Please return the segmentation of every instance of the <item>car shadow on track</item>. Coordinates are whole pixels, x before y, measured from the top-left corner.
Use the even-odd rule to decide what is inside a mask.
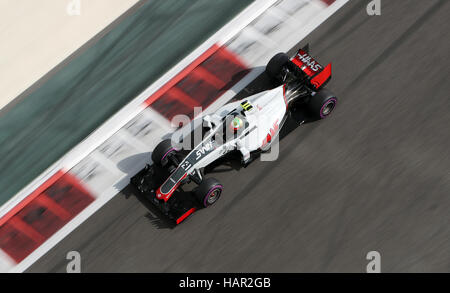
[[[151,203],[150,200],[136,190],[136,188],[130,184],[121,192],[127,199],[134,197],[149,211],[145,215],[145,217],[151,224],[153,226],[157,229],[173,229],[176,225]]]
[[[205,167],[204,172],[205,175],[209,174],[222,173],[233,171],[238,171],[246,166],[241,163],[240,154],[238,151],[232,151],[219,159],[211,163],[209,166]],[[312,117],[303,109],[299,108],[289,114],[289,116],[286,121],[281,130],[279,136],[280,142],[290,133],[298,128],[302,125],[317,121],[318,119]],[[258,154],[254,159],[254,160],[258,160]]]

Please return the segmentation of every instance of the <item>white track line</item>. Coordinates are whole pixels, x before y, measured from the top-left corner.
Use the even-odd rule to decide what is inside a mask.
[[[68,171],[115,133],[143,110],[142,103],[155,92],[195,60],[209,48],[213,45],[217,43],[221,45],[225,43],[237,33],[244,28],[253,20],[275,3],[277,0],[266,0],[264,1],[256,1],[239,14],[231,21],[171,69],[159,79],[145,90],[137,97],[109,119],[95,131],[66,154],[23,189],[0,208],[0,218],[6,214],[37,188],[45,182],[58,171],[64,168]]]
[[[96,200],[51,237],[19,264],[12,268],[9,272],[23,272],[75,229],[129,184],[131,176],[140,170],[142,166],[136,166],[134,170],[120,179],[119,182],[110,187],[100,194]],[[349,1],[347,0],[337,0],[336,2],[317,16],[310,22],[289,39],[278,47],[279,51],[286,51],[292,48],[292,47],[308,35],[318,26],[345,4]],[[211,112],[218,108],[233,98],[235,94],[241,90],[265,70],[263,66],[255,68],[233,87],[223,95],[204,112]],[[265,64],[268,60],[261,60],[260,63]],[[234,35],[228,35],[227,40],[231,39]],[[134,118],[133,115],[127,122]],[[121,122],[121,127],[126,124]],[[238,32],[243,29],[241,26]],[[227,43],[224,40],[222,44]],[[140,113],[138,111],[135,116]],[[271,6],[270,4],[267,8]],[[210,46],[205,47],[209,48]]]

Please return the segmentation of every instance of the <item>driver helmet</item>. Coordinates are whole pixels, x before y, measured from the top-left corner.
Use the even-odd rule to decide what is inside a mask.
[[[243,127],[244,123],[242,119],[238,117],[234,117],[234,119],[232,121],[230,126],[232,130],[236,132]]]

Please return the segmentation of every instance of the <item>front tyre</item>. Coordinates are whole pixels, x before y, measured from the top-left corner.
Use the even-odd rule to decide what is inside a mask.
[[[337,104],[337,97],[330,91],[326,89],[322,89],[314,95],[311,98],[308,104],[308,107],[311,112],[316,118],[323,119],[331,115]]]
[[[152,162],[158,166],[162,166],[163,167],[167,165],[169,156],[175,154],[178,150],[172,146],[172,144],[171,139],[168,139],[161,141],[156,147],[152,153]]]
[[[204,207],[207,207],[213,205],[219,199],[221,195],[223,190],[223,186],[219,181],[214,178],[205,178],[201,183],[198,188],[195,192],[195,195],[200,204]]]

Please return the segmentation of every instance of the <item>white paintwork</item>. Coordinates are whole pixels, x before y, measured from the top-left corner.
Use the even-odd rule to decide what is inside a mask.
[[[33,190],[62,167],[67,166],[71,173],[79,178],[83,167],[80,163],[81,159],[86,164],[94,163],[87,155],[102,144],[118,143],[126,145],[126,151],[119,156],[133,156],[139,152],[113,134],[142,114],[157,123],[163,132],[169,133],[171,128],[169,122],[149,108],[144,111],[140,108],[143,100],[173,76],[196,58],[216,41],[220,44],[227,44],[228,49],[239,55],[248,64],[253,68],[250,73],[224,94],[206,110],[206,113],[212,113],[226,103],[238,92],[264,71],[264,66],[273,54],[290,49],[345,4],[349,0],[337,0],[333,5],[326,7],[318,0],[303,1],[304,6],[300,5],[300,9],[290,14],[289,18],[283,17],[283,22],[279,29],[268,35],[279,46],[275,48],[258,41],[256,37],[246,34],[244,39],[243,28],[248,25],[254,26],[264,22],[265,16],[261,17],[256,22],[252,21],[268,8],[277,10],[278,15],[280,9],[285,12],[284,3],[295,3],[291,1],[282,1],[273,6],[274,1],[267,2],[257,1],[258,7],[251,7],[252,11],[245,11],[173,68],[159,80],[108,121],[90,137],[78,146],[48,170],[21,193],[22,199]],[[101,185],[93,176],[88,176],[92,182],[82,180],[85,185],[102,187],[95,192],[98,199],[51,237],[23,261],[12,268],[9,272],[20,272],[24,271],[112,198],[129,183],[130,177],[137,173],[145,165],[146,161],[132,160],[125,166],[120,166],[122,162],[114,154],[111,158],[119,169],[126,168],[127,175],[120,177],[115,177],[116,171],[103,169]],[[153,130],[147,135],[138,138],[148,143],[149,149],[153,149],[154,145],[161,140],[160,132],[155,133]],[[0,213],[9,211],[1,207]],[[16,197],[16,202],[20,201],[21,197]],[[94,169],[97,175],[99,170]],[[75,166],[78,171],[71,168]],[[10,207],[14,206],[13,200]]]
[[[101,126],[90,135],[51,166],[7,202],[0,207],[0,219],[36,189],[45,182],[57,172],[63,169],[68,170],[73,168],[109,138],[113,135],[144,110],[143,102],[160,88],[174,77],[214,44],[222,45],[228,41],[275,2],[277,0],[268,0],[264,1],[256,1],[248,7],[221,29],[171,69],[159,79],[145,90],[137,97],[110,118]],[[160,124],[165,124],[164,129],[170,128],[170,122],[164,119]]]
[[[194,169],[199,169],[207,166],[229,152],[236,149],[240,150],[244,158],[246,151],[251,152],[255,151],[261,148],[263,144],[263,140],[270,134],[274,137],[280,129],[274,125],[280,126],[287,111],[286,105],[284,101],[283,92],[283,85],[274,89],[262,92],[244,99],[231,103],[225,105],[216,111],[212,116],[214,121],[222,121],[223,118],[229,116],[229,113],[235,109],[241,112],[242,108],[241,103],[247,101],[254,107],[249,111],[245,111],[245,116],[239,116],[249,123],[246,128],[238,137],[217,146],[215,150],[203,158],[197,164],[192,166],[188,173],[192,173]],[[211,140],[211,137],[219,133],[219,136],[222,136],[222,122],[216,123],[215,126],[201,144],[203,145]],[[246,137],[245,134],[248,131],[250,131]],[[197,147],[196,149],[191,152],[197,151]]]

